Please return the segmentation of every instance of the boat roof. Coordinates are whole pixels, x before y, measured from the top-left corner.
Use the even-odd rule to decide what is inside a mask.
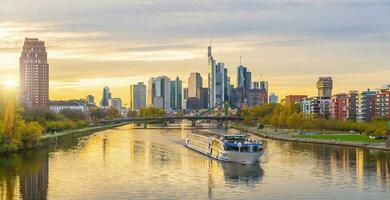
[[[222,137],[220,136],[225,137],[245,137],[248,135],[243,133],[235,134],[231,134],[221,133],[206,131],[192,131],[191,133],[207,136],[215,136]]]

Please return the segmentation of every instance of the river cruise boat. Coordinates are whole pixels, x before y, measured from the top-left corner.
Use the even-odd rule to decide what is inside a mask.
[[[245,164],[252,164],[258,161],[263,152],[263,144],[254,140],[248,139],[247,135],[243,134],[220,134],[203,131],[194,131],[186,135],[185,145],[190,148],[204,154],[221,161],[235,162]]]

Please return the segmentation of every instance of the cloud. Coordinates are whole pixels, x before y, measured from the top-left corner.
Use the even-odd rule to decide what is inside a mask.
[[[190,72],[200,71],[206,79],[208,70],[207,65],[206,49],[211,34],[213,38],[213,52],[216,59],[227,64],[234,83],[236,67],[239,62],[239,56],[243,55],[243,62],[253,73],[253,78],[261,75],[282,92],[283,87],[307,88],[303,91],[313,91],[313,86],[308,84],[320,74],[329,74],[342,80],[345,73],[357,78],[348,78],[346,85],[355,85],[359,88],[369,83],[358,81],[362,73],[374,73],[370,77],[375,84],[388,81],[390,61],[387,54],[390,50],[390,2],[386,0],[207,0],[188,1],[170,0],[145,0],[141,1],[117,0],[113,1],[79,0],[58,1],[52,0],[37,0],[33,2],[22,0],[0,0],[0,72],[4,78],[17,77],[18,61],[24,37],[37,37],[45,41],[48,52],[52,87],[72,89],[89,87],[103,80],[113,79],[112,84],[116,87],[134,77],[144,77],[165,74],[171,77],[178,75],[185,80]],[[296,86],[291,86],[292,77],[301,77]]]

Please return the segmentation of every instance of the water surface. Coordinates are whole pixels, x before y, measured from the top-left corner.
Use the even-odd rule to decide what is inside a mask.
[[[185,125],[174,125],[167,129],[135,129],[130,126],[126,126],[101,132],[79,139],[70,139],[60,142],[50,150],[27,152],[0,158],[0,199],[355,199],[390,199],[390,154],[384,152],[355,148],[264,140],[266,152],[259,164],[249,166],[232,163],[221,163],[184,147],[183,143],[185,136],[189,131]]]

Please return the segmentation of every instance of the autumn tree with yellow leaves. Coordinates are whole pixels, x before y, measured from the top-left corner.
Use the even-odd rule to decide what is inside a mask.
[[[20,149],[32,148],[36,144],[37,144],[42,133],[43,129],[37,122],[25,122],[20,114],[23,109],[16,103],[16,98],[11,95],[4,95],[0,93],[0,153],[4,153],[16,151]]]

